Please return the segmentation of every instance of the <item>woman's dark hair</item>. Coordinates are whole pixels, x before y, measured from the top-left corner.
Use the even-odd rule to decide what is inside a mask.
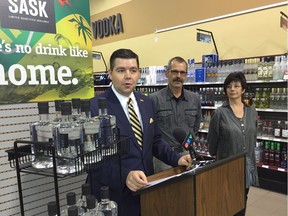
[[[129,49],[119,49],[115,51],[114,51],[111,56],[110,59],[110,68],[112,71],[115,66],[115,60],[116,58],[129,59],[136,59],[138,69],[139,67],[139,60],[138,55],[131,50]]]
[[[227,86],[232,82],[240,82],[242,87],[242,89],[246,90],[247,88],[246,78],[245,77],[243,73],[241,72],[232,72],[234,73],[230,73],[226,78],[224,82],[224,91],[227,96]]]

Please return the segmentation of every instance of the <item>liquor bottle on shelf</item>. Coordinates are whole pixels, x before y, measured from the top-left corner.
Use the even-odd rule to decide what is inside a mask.
[[[258,136],[262,136],[263,134],[263,122],[261,118],[262,117],[258,115],[257,128],[257,134]]]
[[[280,143],[278,142],[274,143],[276,144],[275,152],[274,161],[274,166],[279,167],[281,166],[280,155],[281,154],[280,147]]]
[[[281,121],[277,121],[277,123],[274,128],[274,137],[277,138],[281,138],[282,136],[281,131],[282,133],[282,128]]]
[[[282,147],[281,155],[280,156],[281,162],[280,164],[281,168],[287,168],[287,147],[286,145],[288,144],[284,143]]]
[[[72,110],[70,102],[61,102],[61,108],[62,122],[54,126],[53,133],[55,146],[56,150],[57,160],[57,172],[61,174],[69,174],[74,173],[83,169],[82,161],[75,161],[77,156],[81,155],[82,149],[81,151],[82,145],[80,142],[80,125],[73,121],[72,116]]]
[[[49,106],[48,102],[38,102],[39,121],[30,125],[30,133],[31,141],[34,142],[52,142],[53,138],[52,127],[51,121],[49,119]],[[33,143],[31,147],[32,153],[33,153],[32,162],[32,166],[35,168],[39,169],[43,169],[52,168],[53,166],[53,160],[52,158],[50,146],[44,146],[43,144]]]
[[[55,201],[52,201],[47,204],[48,210],[48,216],[57,216],[57,205]]]
[[[274,109],[276,105],[275,106],[276,94],[276,88],[272,88],[271,91],[269,101],[269,107],[272,109]]]
[[[281,136],[282,134],[282,138],[286,138],[287,140],[288,136],[288,121],[285,121],[285,123],[282,129]]]
[[[52,123],[56,124],[60,122],[61,122],[62,118],[61,117],[61,103],[65,101],[63,100],[55,100],[55,117],[52,122]]]
[[[275,164],[275,152],[274,148],[275,144],[272,140],[270,143],[269,156],[269,165],[274,166]]]
[[[103,155],[108,155],[115,154],[117,151],[117,146],[115,142],[118,138],[118,133],[116,125],[116,116],[110,115],[108,114],[107,109],[107,99],[105,98],[100,98],[98,99],[99,111],[99,115],[95,117],[95,118],[99,120],[100,124],[99,139],[99,146],[101,147]]]
[[[263,161],[262,157],[263,153],[263,149],[261,145],[261,142],[256,142],[255,153],[256,163],[262,163]]]
[[[270,157],[269,158],[270,155],[269,154],[270,142],[268,141],[264,141],[264,153],[263,164],[268,165],[269,165],[269,161]]]
[[[79,98],[72,98],[71,103],[72,101],[72,117],[73,121],[79,121],[79,120],[81,116],[81,99]]]
[[[282,109],[287,109],[287,88],[282,88],[282,93],[280,95],[280,104],[279,108]]]
[[[269,121],[267,127],[267,136],[269,137],[273,137],[274,134],[272,133],[274,132],[273,129],[272,121]]]
[[[280,56],[276,56],[275,59],[275,61],[273,67],[273,80],[278,80],[280,76],[279,73],[280,75]]]
[[[276,90],[275,99],[274,106],[275,104],[274,109],[280,109],[281,108],[280,105],[280,101],[282,100],[280,100],[282,92],[282,89],[281,88],[277,88]]]
[[[84,155],[83,158],[84,160],[84,164],[88,164],[95,163],[101,160],[103,158],[102,157],[99,151],[95,151],[95,150],[99,148],[99,135],[100,123],[99,119],[95,118],[91,118],[90,104],[90,100],[82,100],[81,103],[81,116],[79,120],[80,128],[81,132],[80,139],[82,144],[83,142],[83,151]],[[86,154],[86,153],[94,151],[92,154]]]
[[[100,193],[101,201],[99,202],[97,207],[99,211],[103,212],[105,216],[106,215],[113,216],[117,216],[118,214],[118,208],[117,203],[111,200],[110,201],[109,192],[109,187],[107,186],[102,186],[100,189]]]

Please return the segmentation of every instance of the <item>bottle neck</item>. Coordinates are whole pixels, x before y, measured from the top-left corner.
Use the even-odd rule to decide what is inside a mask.
[[[39,120],[42,121],[49,121],[49,114],[39,114]]]
[[[99,109],[99,115],[107,115],[108,114],[107,109],[108,108],[101,108],[103,109]]]
[[[72,119],[72,115],[62,115],[62,122],[70,122],[74,119]]]

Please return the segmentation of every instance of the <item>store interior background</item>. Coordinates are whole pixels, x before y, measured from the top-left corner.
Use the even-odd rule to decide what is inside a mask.
[[[152,0],[142,1],[136,1],[122,0],[112,3],[109,1],[90,1],[91,22],[108,17],[115,14],[120,13],[123,21],[124,33],[99,39],[92,39],[93,51],[97,51],[102,52],[104,58],[108,63],[110,55],[114,50],[122,47],[129,48],[139,54],[140,62],[141,67],[166,65],[169,59],[174,56],[179,55],[186,59],[194,58],[196,62],[201,62],[203,54],[216,53],[212,43],[202,43],[196,40],[197,28],[213,32],[219,55],[220,60],[238,58],[244,58],[287,53],[287,33],[284,29],[280,28],[280,10],[287,14],[287,5],[285,5],[265,10],[261,10],[227,18],[203,23],[160,33],[155,33],[156,30],[164,29],[176,26],[202,21],[213,18],[274,4],[279,4],[283,1],[276,0],[256,1],[251,2],[247,0],[231,4],[230,0],[214,1],[183,1],[161,0],[156,2]],[[95,72],[104,71],[103,62],[93,60],[93,67]]]
[[[94,50],[102,53],[107,63],[112,52],[119,48],[129,48],[139,54],[141,67],[156,65],[166,65],[168,60],[174,56],[179,55],[186,59],[194,58],[196,62],[200,62],[203,54],[216,53],[213,44],[199,43],[196,39],[197,28],[213,32],[221,60],[237,58],[282,54],[287,52],[287,32],[280,27],[280,10],[288,15],[287,3],[279,0],[270,0],[252,1],[246,0],[238,1],[222,0],[213,1],[205,0],[199,1],[193,0],[189,1],[183,0],[176,1],[168,0],[119,0],[115,1],[109,0],[90,0],[90,6],[91,22],[120,13],[123,21],[124,33],[97,40],[92,39]],[[14,140],[29,137],[29,131],[28,122],[39,120],[35,103],[0,105],[0,211],[0,215],[20,215],[16,171],[9,166],[6,150],[12,147]],[[27,215],[47,215],[46,206],[48,202],[54,199],[54,189],[53,178],[27,174],[22,174],[22,178],[25,196]],[[156,29],[162,29],[208,19],[273,4],[279,4],[280,6],[223,19],[207,22],[200,24],[156,34]],[[73,178],[59,180],[61,205],[65,206],[65,196],[68,191],[75,191],[79,196],[81,184],[85,181],[86,175]],[[94,72],[100,72],[105,70],[103,61],[93,60]],[[52,101],[49,106],[55,106]]]

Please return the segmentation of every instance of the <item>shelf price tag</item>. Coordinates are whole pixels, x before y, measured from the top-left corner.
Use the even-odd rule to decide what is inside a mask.
[[[285,169],[283,168],[279,168],[276,170],[280,171],[285,172]]]
[[[269,169],[269,165],[262,165],[263,168],[265,168]]]

